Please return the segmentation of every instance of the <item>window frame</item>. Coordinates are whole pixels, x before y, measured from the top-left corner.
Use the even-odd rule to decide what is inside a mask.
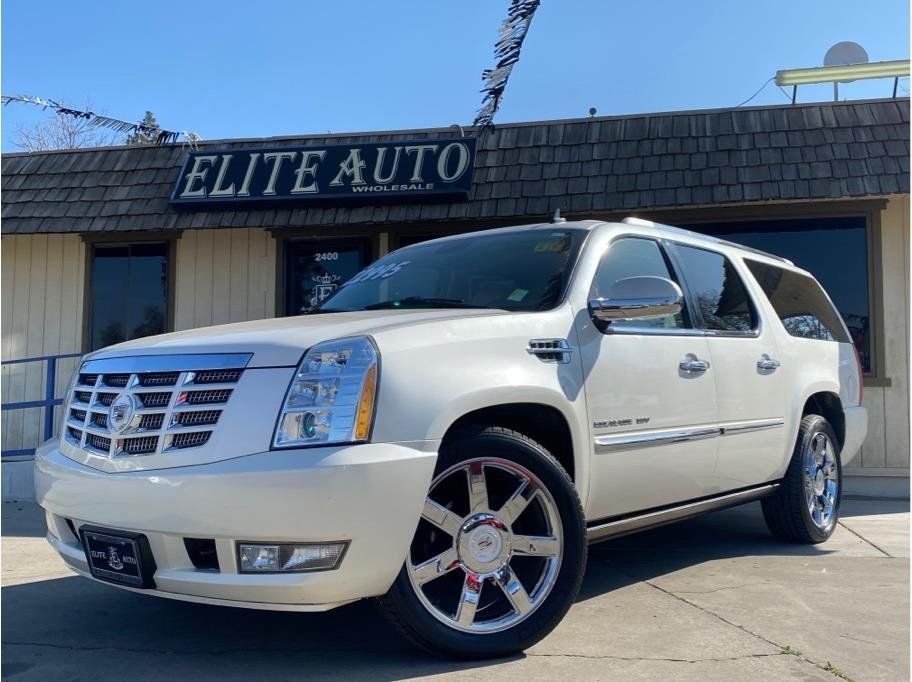
[[[85,245],[85,258],[82,313],[82,337],[81,344],[83,353],[92,352],[92,328],[94,305],[94,292],[92,284],[94,277],[94,258],[96,246],[114,247],[119,246],[131,246],[141,244],[165,244],[168,267],[165,321],[163,333],[174,332],[175,326],[177,251],[177,242],[182,235],[173,233],[152,232],[126,233],[114,234],[82,234],[82,240]]]
[[[759,306],[750,286],[745,279],[745,274],[742,270],[744,264],[722,251],[707,246],[682,242],[674,240],[665,240],[668,244],[668,250],[675,265],[679,272],[679,280],[684,283],[682,287],[693,311],[694,321],[698,323],[695,327],[706,336],[713,337],[744,338],[755,339],[760,337],[763,330],[764,320]],[[748,331],[708,329],[705,325],[705,321],[701,312],[696,304],[692,289],[687,279],[686,272],[678,252],[679,247],[690,248],[718,255],[730,264],[740,279],[755,320],[753,328]]]
[[[768,221],[860,217],[865,219],[866,232],[869,321],[870,342],[869,346],[871,370],[863,373],[863,386],[868,387],[890,387],[892,382],[887,373],[884,339],[882,229],[882,214],[889,202],[881,197],[874,199],[836,200],[823,202],[793,203],[730,206],[693,209],[676,209],[645,211],[636,215],[643,218],[666,224],[689,224],[689,229],[700,232],[700,225],[720,225],[726,223],[741,223],[761,220]]]
[[[748,273],[769,304],[782,330],[789,336],[794,338],[840,344],[845,342],[855,348],[851,335],[845,322],[829,294],[815,277],[775,264],[766,262],[755,258],[745,257],[743,261]],[[837,316],[842,332],[847,340],[830,339],[815,337],[809,337],[792,334],[786,326],[785,321],[781,316],[774,303],[772,298],[766,291],[755,273],[751,268],[751,262],[763,266],[773,268],[786,273],[790,273],[800,278],[807,280],[816,285],[831,309]],[[819,319],[815,314],[815,318]]]
[[[601,254],[587,289],[587,302],[595,286],[602,265],[614,244],[618,241],[632,238],[646,240],[655,243],[674,281],[682,290],[684,304],[682,308],[686,326],[681,328],[639,327],[625,327],[617,328],[608,323],[599,324],[597,328],[605,335],[644,336],[706,336],[706,330],[700,329],[695,326],[695,308],[687,287],[681,276],[678,265],[670,256],[668,246],[669,240],[651,235],[636,233],[622,233],[613,236],[604,249]]]

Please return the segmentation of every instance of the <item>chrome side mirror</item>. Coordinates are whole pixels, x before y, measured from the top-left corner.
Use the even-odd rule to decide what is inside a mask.
[[[591,315],[596,321],[607,322],[625,320],[655,318],[678,313],[683,305],[683,293],[677,284],[666,278],[654,276],[638,276],[617,280],[609,290],[607,298],[590,299],[588,306]]]

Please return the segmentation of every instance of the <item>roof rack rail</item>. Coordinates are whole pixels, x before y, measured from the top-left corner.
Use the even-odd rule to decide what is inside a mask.
[[[794,266],[793,262],[787,258],[758,249],[720,238],[669,225],[655,222],[635,217],[626,217],[621,222],[625,224],[637,225],[682,233],[687,235],[700,237],[711,241],[714,243],[723,245],[766,257]]]

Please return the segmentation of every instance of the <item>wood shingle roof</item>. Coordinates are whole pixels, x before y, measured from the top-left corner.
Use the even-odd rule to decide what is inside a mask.
[[[336,226],[431,221],[541,219],[560,207],[565,214],[615,213],[635,210],[776,201],[851,198],[909,192],[909,98],[651,114],[498,125],[479,139],[474,179],[468,201],[350,206],[235,206],[177,211],[168,202],[188,150],[181,145],[4,154],[2,158],[2,233],[44,233],[186,229],[208,227]],[[392,132],[203,142],[201,149],[253,148],[457,137],[456,128]]]

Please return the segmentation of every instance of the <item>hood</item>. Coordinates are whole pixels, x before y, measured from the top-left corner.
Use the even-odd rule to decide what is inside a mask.
[[[510,314],[503,311],[484,309],[448,309],[442,310],[385,310],[332,313],[261,320],[207,327],[142,338],[108,347],[88,355],[86,359],[155,355],[224,353],[254,353],[253,357],[248,367],[271,367],[296,366],[307,349],[320,342],[348,336],[368,335],[396,327],[471,317]]]

